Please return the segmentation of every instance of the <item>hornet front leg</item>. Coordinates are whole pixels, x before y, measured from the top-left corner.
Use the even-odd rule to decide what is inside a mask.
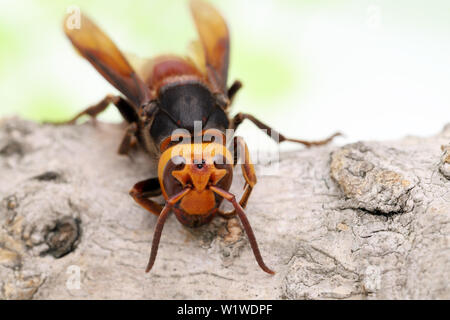
[[[233,143],[234,143],[234,164],[240,164],[243,175],[245,182],[244,193],[239,203],[242,208],[245,208],[254,186],[257,182],[254,166],[251,162],[250,158],[250,154],[247,145],[242,137],[234,137]],[[234,217],[237,214],[235,209],[229,212],[218,211],[218,214],[227,219]]]
[[[149,178],[151,179],[144,180],[136,183],[129,193],[138,204],[148,211],[158,216],[160,215],[163,208],[159,204],[152,200],[147,198],[158,196],[162,194],[158,178]]]

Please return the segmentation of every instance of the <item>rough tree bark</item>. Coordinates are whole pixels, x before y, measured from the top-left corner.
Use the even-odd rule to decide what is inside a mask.
[[[122,132],[121,126],[101,123],[58,127],[37,124],[14,118],[0,122],[0,299],[143,298],[243,299],[248,298],[268,299],[425,298],[449,299],[450,259],[450,125],[438,135],[427,138],[408,137],[399,141],[379,142],[359,142],[341,147],[329,146],[282,154],[278,175],[261,177],[249,202],[247,212],[267,264],[277,272],[275,276],[266,275],[257,265],[238,221],[216,218],[210,225],[195,229],[184,228],[172,215],[166,223],[156,264],[150,274],[144,273],[156,218],[137,205],[127,193],[135,182],[155,175],[155,162],[139,151],[129,157],[116,155]],[[240,194],[244,182],[237,169],[232,191]],[[80,283],[77,287],[78,269]]]

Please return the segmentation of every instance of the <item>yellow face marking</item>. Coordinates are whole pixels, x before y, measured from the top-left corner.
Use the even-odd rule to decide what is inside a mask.
[[[199,193],[205,190],[209,182],[216,185],[227,173],[225,169],[217,169],[214,164],[215,156],[221,156],[220,159],[224,158],[227,164],[233,165],[233,157],[228,149],[223,144],[214,143],[184,144],[179,144],[169,148],[161,155],[158,167],[158,175],[163,194],[166,199],[168,198],[163,184],[163,176],[165,167],[170,160],[175,157],[181,157],[184,161],[185,165],[182,170],[173,171],[172,174],[184,187],[190,181],[193,185],[194,189]]]
[[[198,192],[202,192],[206,187],[210,181],[214,185],[224,177],[227,173],[225,169],[219,169],[215,168],[214,164],[200,164],[201,168],[198,168],[196,164],[192,164],[190,165],[186,165],[182,170],[174,171],[173,170],[172,174],[184,187],[190,180],[194,187]]]

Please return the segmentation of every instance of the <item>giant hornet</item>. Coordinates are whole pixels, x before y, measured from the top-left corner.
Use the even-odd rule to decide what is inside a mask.
[[[159,157],[158,177],[139,181],[129,193],[138,204],[158,217],[146,272],[150,271],[154,264],[163,227],[169,213],[173,211],[179,222],[190,227],[197,227],[208,223],[217,215],[227,218],[238,216],[246,232],[257,263],[266,273],[275,274],[264,262],[253,232],[244,210],[257,180],[246,143],[241,137],[226,137],[227,129],[236,129],[247,118],[271,137],[278,136],[278,143],[285,141],[297,142],[307,146],[327,144],[338,134],[321,141],[312,142],[287,138],[249,114],[239,113],[232,117],[228,116],[234,96],[243,85],[238,81],[227,87],[230,46],[229,30],[222,16],[209,4],[200,0],[190,0],[190,7],[200,40],[193,42],[190,56],[163,55],[141,61],[137,67],[132,66],[132,60],[127,58],[103,31],[84,15],[80,15],[80,28],[73,27],[66,17],[64,31],[79,53],[92,64],[95,69],[124,96],[108,95],[98,103],[86,109],[65,123],[74,124],[83,114],[94,118],[112,103],[117,107],[128,126],[119,148],[119,154],[127,154],[133,146],[140,145],[150,154]],[[239,163],[246,183],[243,195],[239,202],[229,190],[232,182],[233,168]],[[219,207],[224,198],[235,207],[231,212],[223,212]],[[164,207],[150,199],[162,194],[165,200]],[[226,138],[232,142],[227,145]],[[196,130],[200,123],[201,130]]]

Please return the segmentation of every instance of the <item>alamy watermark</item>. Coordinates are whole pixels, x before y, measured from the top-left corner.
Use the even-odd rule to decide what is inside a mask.
[[[376,4],[372,4],[367,7],[367,12],[366,23],[367,27],[371,30],[377,30],[381,28],[382,22],[382,10],[380,5]]]
[[[68,15],[65,24],[66,22],[66,27],[70,30],[76,29],[80,29],[81,27],[81,11],[79,7],[74,5],[70,5],[72,6],[67,7],[66,11]]]
[[[66,273],[68,276],[66,283],[66,288],[70,290],[80,290],[81,288],[81,269],[79,266],[75,265],[71,265],[66,269]]]
[[[381,286],[381,271],[379,267],[371,265],[370,265],[365,269],[363,282],[365,289],[369,292],[375,292],[379,290]]]
[[[279,134],[275,131],[262,130],[265,134],[273,140],[274,148],[267,148],[267,137],[264,143],[257,143],[256,148],[263,144],[265,147],[261,149],[257,148],[251,152],[242,138],[235,135],[235,130],[231,129],[226,129],[224,133],[218,130],[203,130],[202,121],[195,121],[193,135],[187,129],[177,129],[173,131],[170,138],[173,145],[171,149],[171,158],[178,159],[182,156],[182,161],[187,164],[198,164],[208,159],[216,164],[244,165],[247,164],[260,165],[258,174],[268,175],[277,174],[280,157],[279,140]],[[232,156],[231,158],[225,156],[225,147]]]

